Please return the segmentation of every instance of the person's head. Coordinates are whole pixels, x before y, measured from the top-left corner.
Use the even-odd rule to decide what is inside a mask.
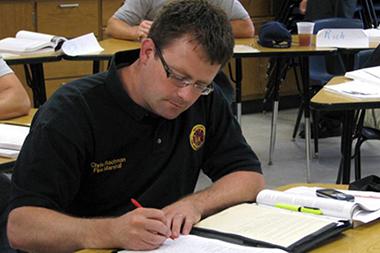
[[[181,113],[190,107],[201,95],[205,95],[212,90],[212,80],[220,69],[232,56],[234,41],[231,26],[225,13],[220,9],[210,4],[205,0],[179,0],[170,2],[162,7],[161,11],[154,21],[147,38],[142,41],[139,61],[143,75],[140,81],[138,102],[151,111],[165,118],[170,119],[176,118]]]

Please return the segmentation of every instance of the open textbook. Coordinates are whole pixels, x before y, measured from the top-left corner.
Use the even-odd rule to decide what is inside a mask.
[[[228,243],[219,240],[206,238],[193,235],[181,235],[178,239],[172,240],[173,239],[168,239],[157,249],[146,251],[143,252],[156,253],[195,253],[193,252],[200,253],[287,253],[284,251],[279,249],[269,248],[262,248],[250,247]],[[121,253],[127,253],[140,252],[142,251],[125,250],[117,251]]]
[[[262,190],[257,197],[257,203],[249,204],[241,204],[227,209],[209,217],[196,224],[193,230],[196,234],[207,236],[210,234],[216,234],[224,238],[233,238],[242,240],[244,244],[271,247],[278,247],[282,249],[297,252],[303,252],[336,235],[348,227],[372,221],[380,217],[380,193],[371,193],[352,191],[346,192],[355,196],[355,201],[353,202],[324,198],[316,196],[316,188],[300,187],[283,192],[274,190]]]
[[[343,95],[349,96],[354,98],[367,99],[380,98],[380,67],[379,66],[375,67],[365,68],[357,70],[348,72],[344,76],[354,80],[334,85],[327,85],[323,87],[328,90],[339,93]]]
[[[86,34],[69,40],[63,37],[41,33],[21,30],[16,35],[14,38],[10,37],[0,40],[0,54],[14,54],[19,55],[36,53],[40,53],[51,52],[61,50],[65,55],[73,56],[92,53],[99,52],[103,50],[100,46],[95,37],[93,33]]]
[[[12,158],[16,158],[22,146],[25,139],[29,132],[30,127],[26,126],[21,126],[17,125],[5,124],[0,123],[0,156],[5,157]]]

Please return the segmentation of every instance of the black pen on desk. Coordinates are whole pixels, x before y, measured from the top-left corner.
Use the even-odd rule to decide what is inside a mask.
[[[143,207],[136,199],[132,198],[130,199],[132,204],[137,208],[142,208]]]

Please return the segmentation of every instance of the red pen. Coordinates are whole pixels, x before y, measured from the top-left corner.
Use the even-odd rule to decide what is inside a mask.
[[[142,208],[143,207],[138,201],[133,198],[130,199],[133,205],[137,208]]]

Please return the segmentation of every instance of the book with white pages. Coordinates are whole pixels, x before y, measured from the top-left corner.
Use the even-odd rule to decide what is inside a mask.
[[[335,205],[326,205],[326,207],[322,208],[322,211],[329,212],[331,216],[340,217],[348,217],[351,221],[355,227],[356,227],[362,224],[371,222],[380,218],[380,193],[378,192],[365,191],[343,190],[337,189],[337,190],[355,197],[354,202],[349,202],[340,200],[336,200],[330,199]],[[303,187],[297,187],[291,188],[285,191],[285,193],[294,195],[294,194],[312,198],[316,198],[319,200],[325,199],[323,198],[316,197],[316,190],[322,188],[318,187]],[[320,204],[315,204],[318,206]]]
[[[59,36],[22,30],[18,32],[14,38],[10,37],[0,40],[0,54],[4,56],[13,55],[20,55],[42,53],[58,51],[63,54],[74,56],[93,53],[97,53],[103,51],[93,33],[86,34],[75,38],[69,39]]]
[[[220,240],[207,238],[194,235],[181,235],[180,237],[174,240],[168,238],[158,249],[143,251],[149,253],[172,253],[176,252],[185,253],[244,253],[286,253],[286,251],[280,249],[270,248],[264,248],[250,247],[228,243]],[[136,253],[142,251],[126,250],[122,250],[118,253]]]
[[[17,125],[5,124],[0,123],[0,156],[13,158],[16,157],[22,146],[25,139],[29,132],[30,128],[27,126],[21,126]]]
[[[63,37],[47,34],[29,31],[22,30],[17,32],[14,38],[10,37],[0,40],[0,52],[16,54],[26,54],[35,53],[41,51],[45,52],[50,51],[54,51],[60,49],[61,46],[67,39]]]
[[[267,247],[276,247],[287,251],[296,252],[304,252],[339,234],[344,230],[351,226],[350,219],[351,216],[347,214],[343,217],[336,217],[344,209],[346,214],[352,212],[352,205],[343,203],[331,211],[325,207],[335,205],[335,203],[328,199],[324,199],[319,202],[314,198],[309,198],[272,190],[262,190],[257,197],[256,203],[246,203],[234,206],[213,215],[202,220],[194,226],[192,232],[198,235],[205,236],[212,236],[215,238],[241,240],[243,244],[247,245]]]

